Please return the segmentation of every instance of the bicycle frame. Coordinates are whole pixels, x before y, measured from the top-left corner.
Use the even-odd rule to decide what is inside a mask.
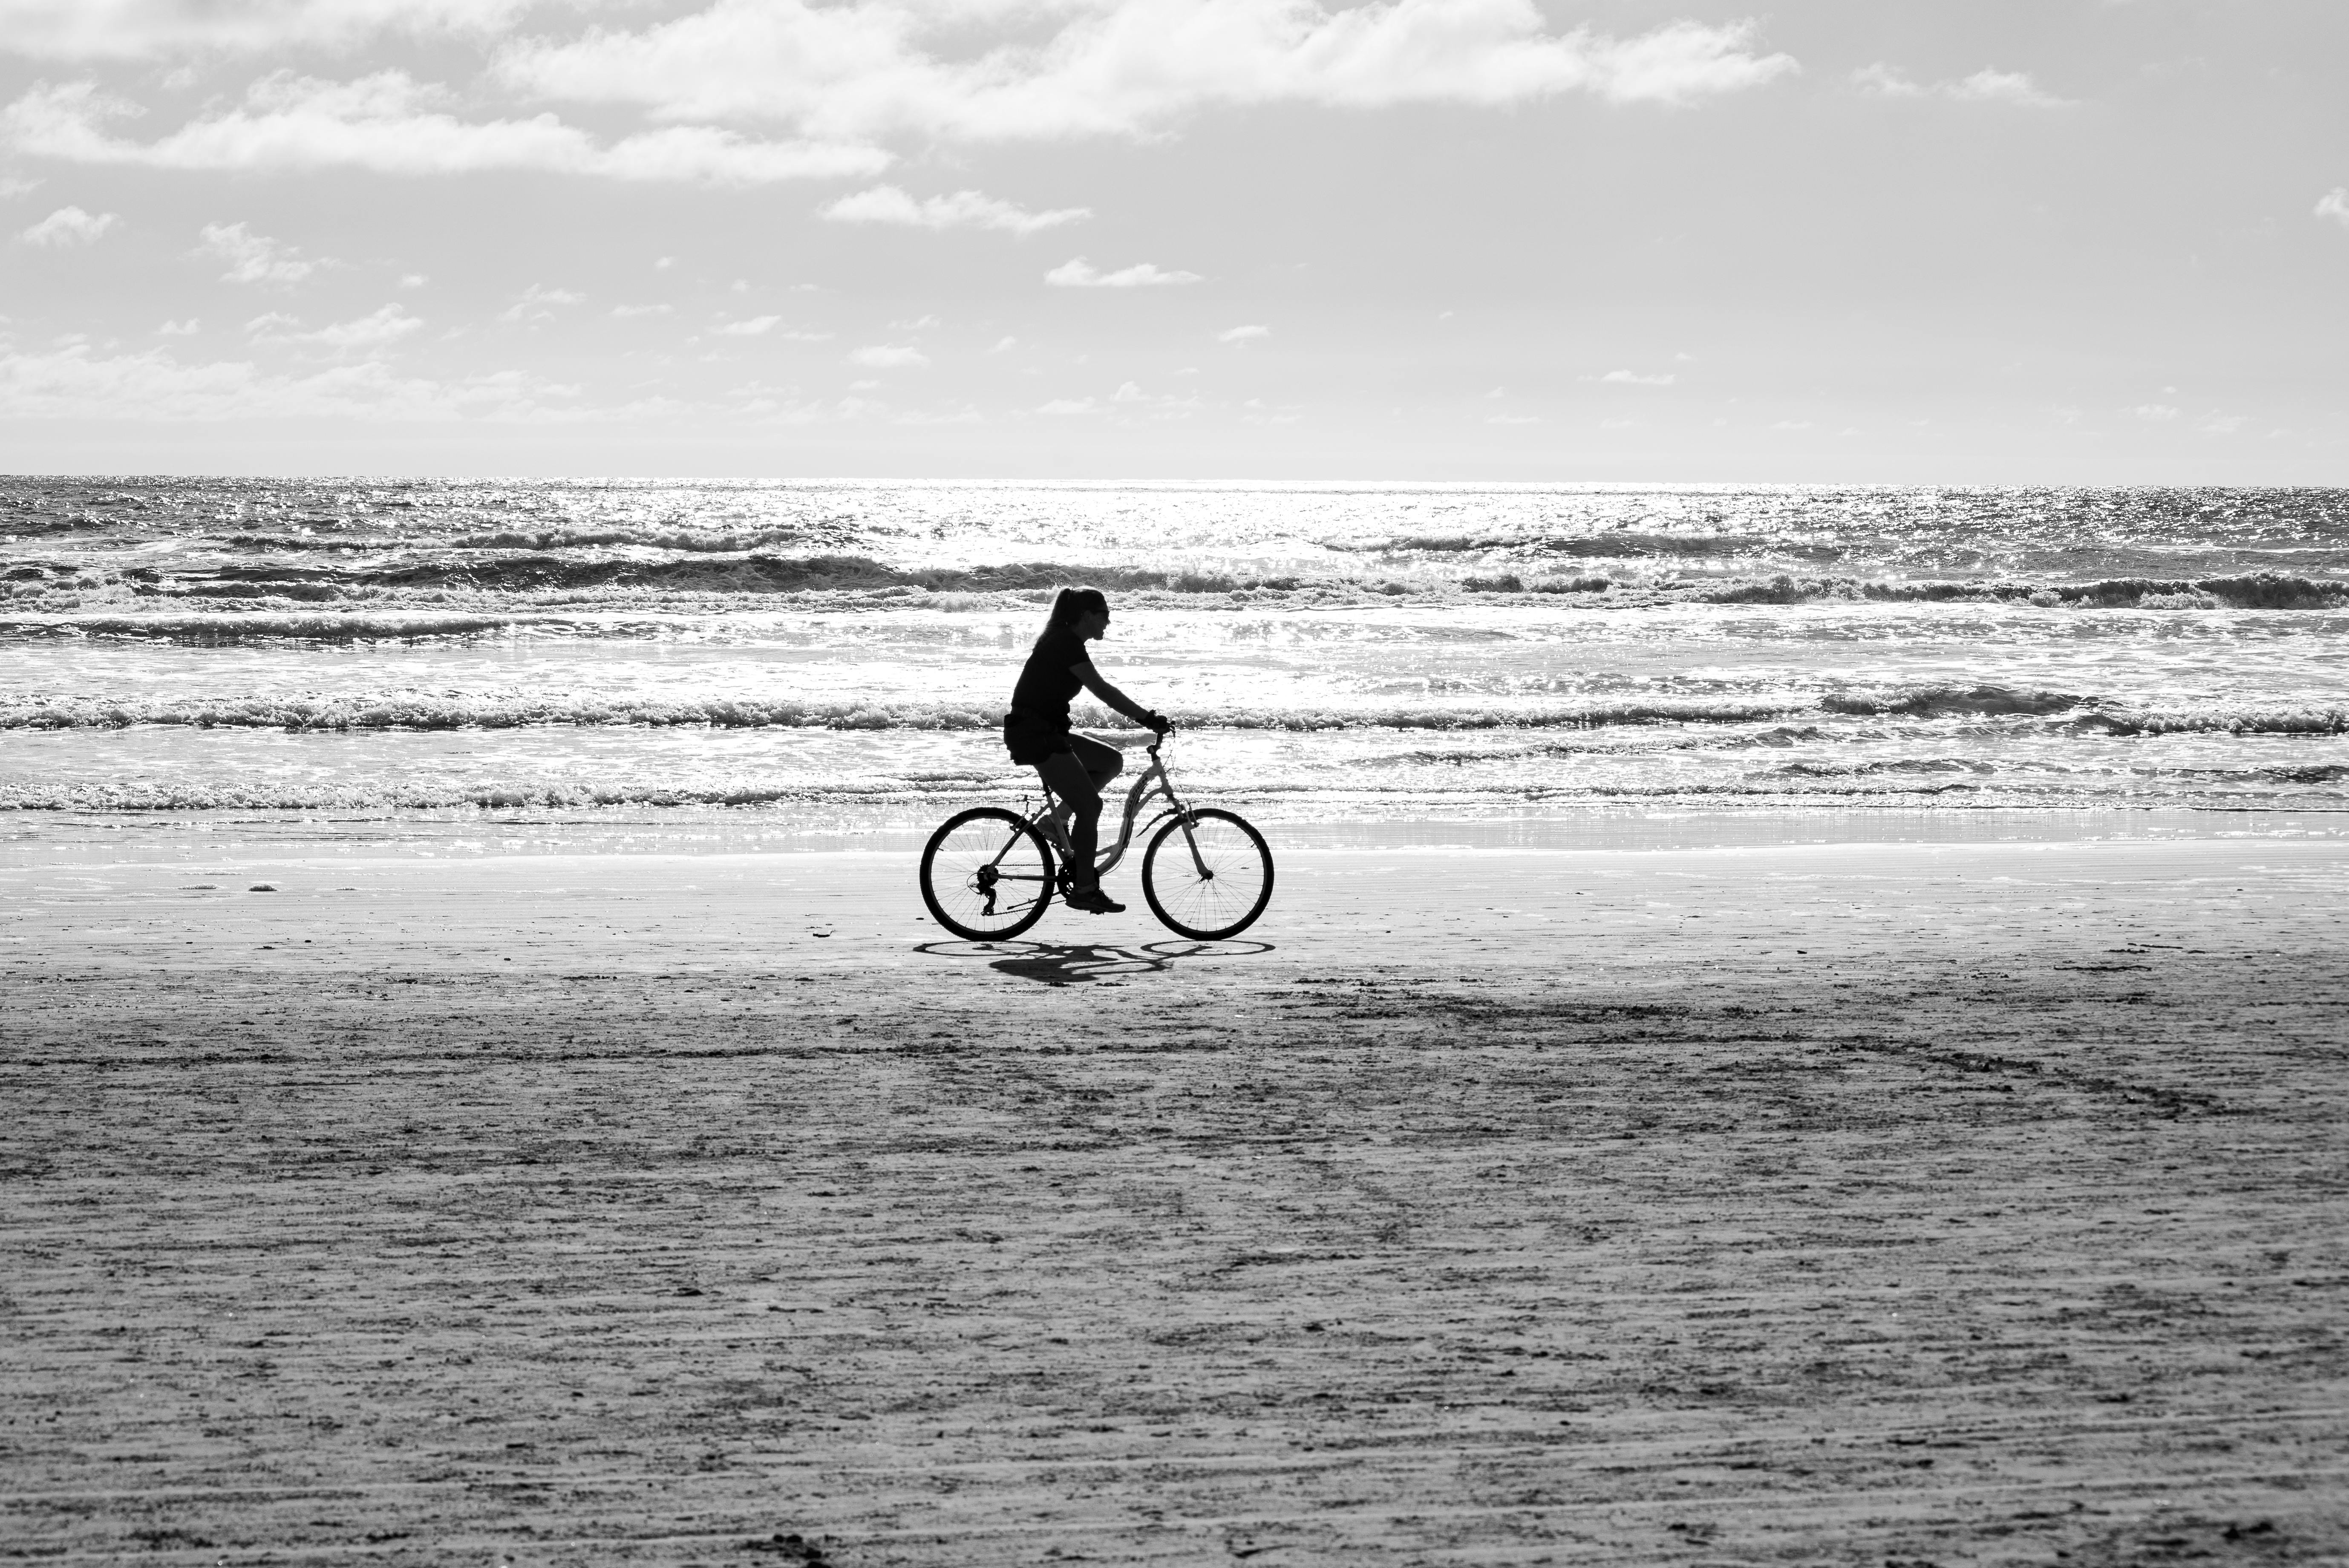
[[[1185,823],[1185,841],[1201,875],[1209,874],[1188,826],[1189,810],[1175,794],[1161,749],[1167,742],[1163,737],[1147,747],[1151,763],[1133,781],[1124,804],[1120,831],[1115,844],[1101,851],[1095,870],[1096,881],[1115,868],[1134,840],[1144,802],[1156,795],[1166,803],[1142,826],[1145,831],[1171,814]],[[1048,784],[1041,784],[1046,804],[1029,814],[1029,820],[1048,837],[1066,867],[1072,864],[1073,851],[1061,818],[1060,802]]]

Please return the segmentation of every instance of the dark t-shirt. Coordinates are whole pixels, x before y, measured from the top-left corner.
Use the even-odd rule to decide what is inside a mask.
[[[1083,688],[1081,679],[1071,671],[1073,665],[1091,662],[1084,642],[1071,626],[1051,625],[1037,640],[1013,691],[1012,707],[1031,714],[1063,729],[1069,728],[1069,709],[1071,700]]]

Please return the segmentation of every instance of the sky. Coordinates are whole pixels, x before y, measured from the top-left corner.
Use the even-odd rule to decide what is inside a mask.
[[[2349,7],[2335,0],[1798,0],[1775,5],[1601,0],[0,0],[0,471],[1892,483],[2349,483]]]

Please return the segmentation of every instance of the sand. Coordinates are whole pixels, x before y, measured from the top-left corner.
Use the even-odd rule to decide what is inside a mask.
[[[2348,843],[2323,839],[1581,850],[1285,847],[1274,910],[1247,940],[1205,947],[1125,916],[1055,915],[1008,950],[954,943],[921,918],[903,852],[636,854],[217,853],[168,835],[112,858],[21,850],[0,869],[0,1220],[5,1220],[2,1555],[43,1562],[980,1564],[1598,1563],[2100,1563],[2349,1562]]]

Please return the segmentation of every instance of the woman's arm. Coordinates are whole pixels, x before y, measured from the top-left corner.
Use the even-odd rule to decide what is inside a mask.
[[[1090,692],[1105,705],[1145,727],[1156,730],[1163,728],[1165,722],[1159,716],[1135,703],[1101,676],[1091,660],[1070,666]]]

